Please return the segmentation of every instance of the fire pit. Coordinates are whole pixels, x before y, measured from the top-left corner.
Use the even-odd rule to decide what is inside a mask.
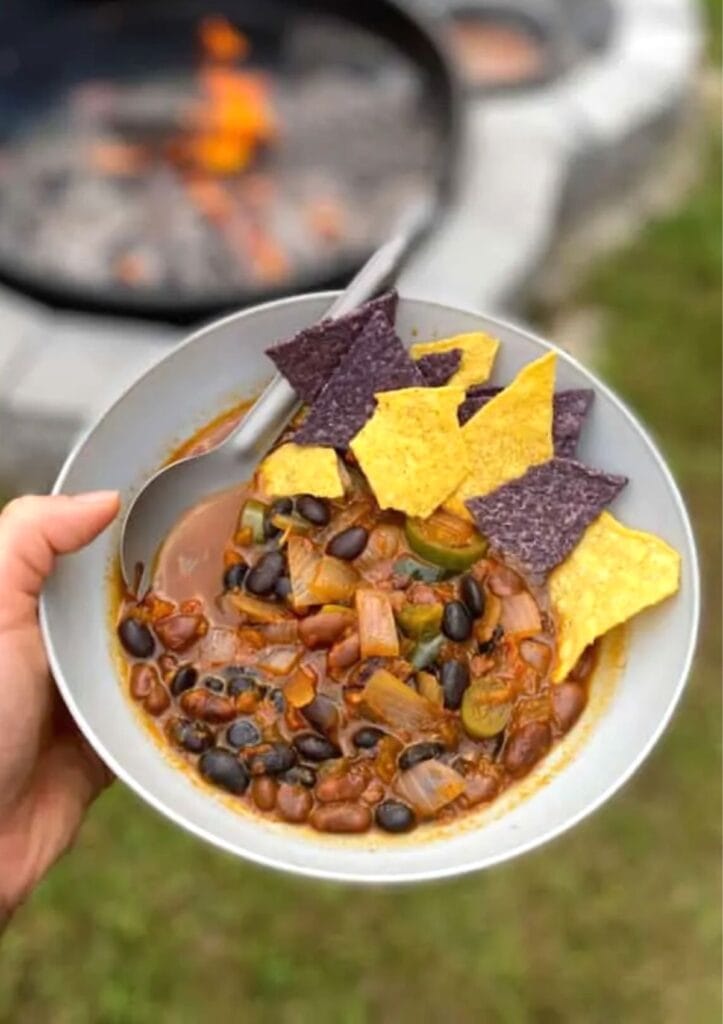
[[[414,22],[385,2],[372,4],[368,14],[354,21],[334,13],[334,4],[274,0],[261,6],[248,0],[220,5],[231,13],[210,15],[204,2],[85,4],[64,0],[65,15],[18,41],[16,65],[0,67],[0,82],[7,107],[21,112],[5,122],[0,151],[0,275],[67,304],[188,319],[276,294],[318,286],[346,276],[383,237],[398,210],[427,190],[438,187],[454,162],[453,99],[442,62]]]

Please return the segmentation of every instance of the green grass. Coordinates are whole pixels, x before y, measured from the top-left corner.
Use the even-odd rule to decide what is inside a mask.
[[[653,426],[683,485],[694,515],[707,582],[706,620],[696,667],[681,710],[660,745],[632,783],[593,818],[543,850],[490,872],[450,883],[402,891],[361,892],[278,877],[216,853],[171,827],[117,785],[94,809],[77,846],[20,913],[5,937],[0,967],[0,1021],[29,1024],[181,1024],[231,1019],[262,1024],[415,1024],[444,1021],[454,1024],[611,1024],[716,1024],[720,1019],[720,830],[720,531],[720,170],[717,151],[711,150],[704,180],[680,213],[650,228],[632,248],[596,271],[580,292],[579,301],[604,307],[609,317],[602,371]]]
[[[703,4],[704,12],[707,22],[709,43],[708,48],[711,59],[720,65],[723,48],[723,3],[719,0],[704,0]]]

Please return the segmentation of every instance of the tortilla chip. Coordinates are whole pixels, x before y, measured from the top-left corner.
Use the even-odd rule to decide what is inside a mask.
[[[417,343],[411,346],[410,351],[413,359],[417,360],[427,355],[458,349],[462,352],[461,366],[446,383],[465,388],[482,383],[488,379],[500,344],[498,340],[482,332],[472,332],[434,341]]]
[[[680,555],[656,535],[627,528],[607,512],[603,512],[588,528],[577,546],[568,557],[549,577],[548,586],[557,628],[557,661],[552,680],[559,682],[565,679],[586,647],[598,637],[650,606],[675,593],[680,582]]]
[[[586,466],[570,459],[555,458],[550,461],[530,468],[524,475],[506,484],[486,496],[472,498],[466,503],[480,531],[494,548],[512,559],[526,573],[543,576],[564,560],[577,544],[586,529],[627,483],[627,478],[606,473]]]
[[[553,415],[553,395],[556,357],[553,351],[523,368],[509,386],[486,403],[461,429],[467,449],[470,470],[456,491],[445,503],[445,507],[462,517],[471,518],[464,502],[471,498],[483,496],[526,472],[530,467],[550,460],[553,455],[552,425]]]
[[[290,383],[302,401],[311,404],[354,343],[374,313],[382,312],[390,325],[394,324],[398,297],[396,291],[391,291],[357,308],[352,312],[336,319],[327,318],[266,350],[267,354]]]
[[[416,360],[417,366],[421,373],[427,386],[436,387],[445,385],[460,368],[462,359],[462,350],[456,348],[441,352],[436,352],[423,356]]]
[[[570,389],[556,392],[553,401],[553,438],[555,457],[574,459],[583,427],[594,398],[594,392],[590,389]],[[459,422],[463,425],[492,398],[503,390],[498,387],[477,386],[467,390],[466,396],[458,411]]]
[[[584,423],[594,399],[594,393],[592,389],[571,389],[558,392],[554,398],[553,435],[555,455],[561,458],[574,458]]]
[[[399,510],[412,516],[427,517],[453,492],[466,472],[467,464],[465,446],[457,419],[457,407],[464,395],[462,387],[447,387],[434,388],[411,388],[381,393],[376,396],[378,404],[373,416],[351,442],[351,448],[381,507]]]
[[[297,444],[345,448],[370,417],[375,409],[375,393],[402,388],[422,386],[425,380],[382,311],[375,311],[318,396],[294,438]]]
[[[333,498],[342,497],[344,490],[337,455],[333,448],[313,447],[302,447],[292,443],[286,443],[275,450],[263,461],[259,469],[261,483],[266,493],[272,497],[290,496],[302,493],[308,493],[318,497]]]
[[[494,386],[478,385],[471,388],[467,389],[465,399],[461,404],[458,410],[458,417],[459,421],[462,426],[492,398],[499,394],[504,389],[500,386]]]

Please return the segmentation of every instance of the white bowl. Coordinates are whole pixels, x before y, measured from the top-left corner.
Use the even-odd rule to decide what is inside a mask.
[[[659,534],[682,554],[682,584],[679,594],[637,617],[627,630],[626,660],[613,687],[607,670],[594,679],[592,700],[582,720],[535,774],[490,808],[449,827],[421,830],[400,840],[373,835],[336,840],[239,812],[173,765],[141,725],[119,683],[109,629],[107,575],[119,542],[117,525],[81,553],[61,560],[43,595],[41,618],[52,668],[61,693],[83,733],[117,776],[168,818],[211,843],[259,863],[305,875],[359,882],[405,882],[449,876],[490,866],[528,851],[580,821],[613,794],[644,760],[665,727],[682,692],[693,655],[699,615],[699,577],[693,536],[680,493],[653,442],[618,398],[564,352],[558,351],[557,388],[594,387],[596,397],[581,445],[581,458],[593,465],[628,475],[631,481],[613,507],[624,523]],[[321,318],[334,295],[328,294],[299,297],[266,304],[227,318],[198,332],[155,365],[112,406],[70,456],[55,487],[56,493],[118,487],[126,501],[176,444],[234,402],[258,393],[273,368],[263,352],[268,345]],[[492,382],[508,382],[519,368],[552,346],[502,321],[431,302],[401,299],[396,327],[405,343],[483,329],[502,341]],[[607,643],[607,662],[614,663],[619,645]]]

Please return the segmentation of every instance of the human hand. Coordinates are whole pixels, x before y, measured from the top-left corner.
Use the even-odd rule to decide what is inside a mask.
[[[23,497],[9,503],[0,515],[0,676],[0,924],[13,912],[73,840],[89,804],[112,779],[109,772],[77,731],[53,684],[38,622],[38,598],[46,578],[51,573],[56,556],[79,550],[96,537],[117,514],[119,502],[116,492],[100,492],[76,496]]]

